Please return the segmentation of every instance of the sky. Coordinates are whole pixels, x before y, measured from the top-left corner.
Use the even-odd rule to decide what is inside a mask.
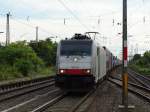
[[[31,41],[29,40],[35,40],[35,27],[38,26],[39,28],[39,40],[41,40],[52,36],[58,38],[53,38],[54,41],[58,41],[67,37],[69,38],[76,33],[84,33],[88,31],[96,31],[100,33],[97,37],[97,41],[103,46],[107,46],[115,55],[120,56],[122,51],[122,0],[0,0],[1,7],[0,8],[0,32],[3,31],[4,33],[0,35],[0,42],[5,42],[6,22],[6,13],[10,12],[11,16],[10,17],[10,32],[11,42],[23,40]],[[142,53],[147,50],[150,50],[150,31],[149,33],[150,25],[150,0],[128,0],[128,37],[129,55],[132,55],[136,53]],[[63,23],[65,18],[65,24]]]

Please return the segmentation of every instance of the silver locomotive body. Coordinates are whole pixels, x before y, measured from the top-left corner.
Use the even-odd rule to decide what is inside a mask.
[[[88,90],[96,84],[98,83],[98,81],[104,78],[106,74],[106,50],[102,47],[98,46],[94,41],[94,40],[89,39],[79,40],[74,39],[76,40],[62,40],[59,44],[57,50],[57,74],[55,79],[56,85],[62,89],[71,90],[80,90],[78,91]]]

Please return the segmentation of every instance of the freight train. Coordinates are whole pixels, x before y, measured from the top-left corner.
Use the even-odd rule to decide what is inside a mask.
[[[56,63],[57,73],[55,79],[55,85],[60,88],[67,91],[85,91],[89,90],[95,86],[100,81],[105,79],[107,73],[116,66],[118,66],[120,61],[105,47],[100,46],[97,42],[89,37],[90,36],[79,34],[75,34],[71,39],[61,40],[59,44],[58,43],[57,52]]]

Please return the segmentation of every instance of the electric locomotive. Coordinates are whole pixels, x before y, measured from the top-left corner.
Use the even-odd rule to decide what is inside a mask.
[[[57,73],[55,79],[55,85],[60,88],[65,90],[74,91],[86,91],[91,89],[94,85],[98,83],[98,81],[103,79],[106,75],[106,51],[103,47],[99,46],[96,42],[89,37],[90,36],[79,34],[75,34],[72,39],[61,40],[59,44],[58,43],[57,52],[56,63]]]

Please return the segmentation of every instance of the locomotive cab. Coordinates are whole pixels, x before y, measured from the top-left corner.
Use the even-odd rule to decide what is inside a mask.
[[[59,44],[57,50],[57,74],[55,79],[55,83],[59,88],[73,91],[74,90],[76,91],[82,89],[82,92],[84,88],[86,90],[91,89],[91,88],[94,84],[95,77],[93,76],[93,72],[92,67],[93,69],[92,58],[93,40],[92,40],[86,36],[80,35],[75,35],[75,37],[69,40],[62,40]]]

